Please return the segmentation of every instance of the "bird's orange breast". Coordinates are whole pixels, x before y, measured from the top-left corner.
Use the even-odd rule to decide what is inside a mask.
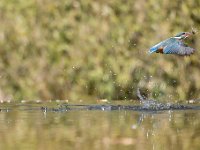
[[[155,52],[158,53],[163,53],[163,47],[162,47],[158,48],[159,49]]]

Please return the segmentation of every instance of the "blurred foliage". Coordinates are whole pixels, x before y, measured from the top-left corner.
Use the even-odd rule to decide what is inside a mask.
[[[11,99],[17,100],[26,99],[65,99],[74,100],[95,98],[118,99],[136,99],[136,90],[138,87],[148,89],[154,98],[161,99],[186,99],[200,97],[200,69],[199,53],[200,41],[197,34],[192,40],[190,44],[197,49],[196,54],[190,57],[181,57],[170,55],[163,55],[157,54],[149,55],[148,50],[151,46],[164,39],[182,31],[191,31],[192,26],[198,30],[200,23],[200,0],[191,1],[189,0],[184,1],[180,0],[175,1],[167,0],[160,1],[152,0],[142,0],[138,1],[128,0],[94,0],[62,0],[58,1],[52,0],[2,0],[0,4],[0,100]]]

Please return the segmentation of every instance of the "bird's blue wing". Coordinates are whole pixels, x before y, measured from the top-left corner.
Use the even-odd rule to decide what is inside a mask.
[[[181,41],[179,40],[177,40],[167,45],[163,48],[163,53],[166,54],[175,54],[185,56],[190,55],[194,53],[195,49],[192,48],[186,45]]]

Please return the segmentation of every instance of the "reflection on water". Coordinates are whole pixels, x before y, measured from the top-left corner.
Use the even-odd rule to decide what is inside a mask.
[[[117,149],[124,150],[131,149],[129,150],[137,149],[141,150],[152,149],[158,150],[181,149],[185,150],[189,149],[200,150],[200,110],[191,110],[171,111],[169,110],[160,112],[132,111],[123,110],[107,111],[94,110],[70,111],[60,112],[44,111],[40,110],[41,104],[38,104],[31,107],[36,109],[28,109],[28,106],[13,106],[1,107],[4,108],[10,108],[0,112],[0,149],[45,149],[51,150],[56,149],[79,149],[83,150],[94,149],[100,150],[105,149],[111,149],[115,150]]]

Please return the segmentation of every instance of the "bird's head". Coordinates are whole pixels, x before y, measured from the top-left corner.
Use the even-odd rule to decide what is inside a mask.
[[[184,39],[192,35],[194,33],[188,32],[182,32],[178,34],[175,36],[175,38],[180,39]]]

